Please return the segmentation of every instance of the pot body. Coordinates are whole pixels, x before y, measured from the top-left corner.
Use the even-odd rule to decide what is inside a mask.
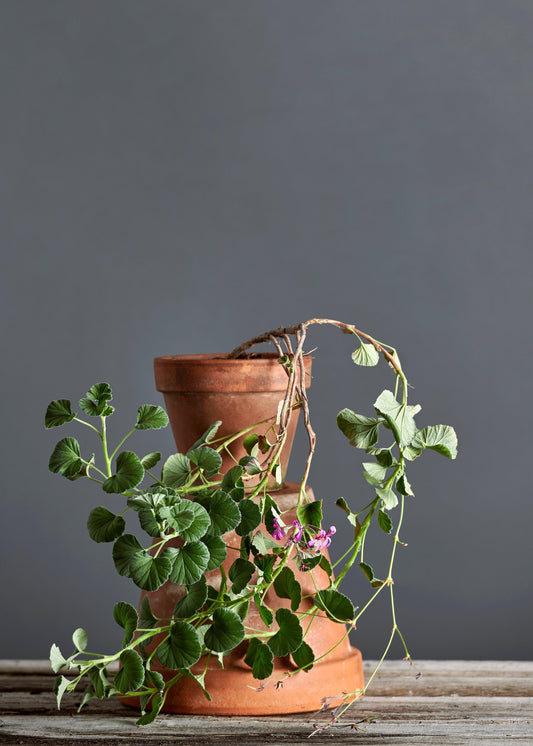
[[[209,702],[195,681],[184,677],[175,684],[167,696],[163,711],[183,714],[260,715],[306,712],[322,709],[324,697],[329,697],[328,706],[335,707],[342,701],[345,693],[353,692],[364,687],[361,653],[350,645],[345,626],[331,620],[322,612],[317,614],[305,638],[317,658],[334,649],[307,672],[299,671],[290,656],[275,659],[274,673],[266,683],[253,678],[251,668],[244,662],[247,646],[246,641],[224,657],[224,669],[215,656],[200,659],[193,670],[200,674],[207,666],[205,685],[212,698]],[[231,361],[222,355],[191,355],[155,358],[154,365],[157,389],[162,392],[178,450],[183,453],[217,420],[223,421],[216,437],[232,434],[263,420],[270,420],[253,431],[265,434],[275,423],[279,402],[285,396],[288,375],[277,361],[277,354]],[[185,595],[185,587],[168,582],[154,592],[144,591],[141,598],[147,595],[154,614],[161,618],[171,618],[176,602]],[[277,489],[275,498],[288,526],[296,518],[299,484],[286,483]],[[288,564],[301,585],[303,597],[328,586],[328,575],[319,566],[311,573],[299,571],[293,559]],[[240,546],[240,537],[233,531],[223,537],[229,549],[224,565],[226,576]],[[296,427],[297,409],[292,418],[281,456],[282,473],[284,477]],[[244,625],[254,629],[265,629],[255,604],[251,603]],[[290,607],[290,600],[280,599],[271,588],[265,599],[266,605],[273,610]],[[221,575],[218,569],[206,574],[207,583],[217,589],[220,585]],[[232,455],[237,460],[246,454],[240,437],[232,446]],[[153,667],[168,680],[176,674],[154,662]],[[310,384],[311,360],[308,356],[305,360],[306,386]],[[220,471],[230,468],[235,461],[227,455]],[[305,612],[313,604],[305,597],[298,612]],[[125,704],[138,706],[138,700],[123,699]],[[314,500],[312,491],[308,488],[308,500]]]
[[[286,392],[288,377],[276,354],[269,354],[254,358],[230,359],[221,354],[205,354],[159,357],[154,359],[154,370],[157,390],[163,393],[165,404],[178,450],[184,454],[202,434],[217,420],[222,422],[216,435],[216,439],[236,433],[257,423],[263,423],[253,430],[274,443],[278,406]],[[286,440],[280,454],[281,476],[284,481],[298,419],[298,409],[293,412],[288,426]],[[231,454],[237,461],[247,454],[243,445],[244,436],[236,440],[230,447]],[[304,356],[306,387],[311,383],[311,356]],[[226,472],[235,462],[229,454],[221,454],[223,458],[221,471]]]
[[[345,625],[334,622],[322,613],[318,613],[304,638],[313,650],[316,659],[332,650],[326,657],[316,662],[310,672],[296,671],[297,667],[289,656],[274,659],[274,672],[266,682],[254,680],[251,669],[244,661],[248,643],[244,642],[224,657],[224,669],[220,667],[215,655],[208,661],[203,656],[193,668],[193,672],[200,674],[207,667],[205,685],[212,698],[209,703],[197,683],[185,676],[173,686],[165,702],[164,711],[185,714],[239,715],[244,716],[305,712],[320,710],[327,696],[330,708],[342,703],[344,694],[364,687],[361,652],[350,645]],[[176,602],[185,595],[185,587],[167,582],[155,592],[143,592],[141,599],[147,594],[153,614],[161,618],[171,618]],[[288,564],[301,586],[304,599],[298,610],[299,614],[306,611],[312,606],[311,600],[305,597],[328,587],[328,576],[319,566],[313,570],[313,576],[308,572],[301,572],[292,558]],[[299,487],[298,483],[286,483],[276,495],[276,502],[284,514],[284,520],[289,525],[296,516]],[[228,551],[228,556],[223,564],[226,576],[239,550],[241,538],[233,531],[224,536],[225,543],[238,551]],[[255,605],[251,602],[244,626],[256,629],[266,629]],[[290,608],[290,600],[279,598],[271,588],[267,593],[264,602],[270,609]],[[205,573],[208,584],[218,589],[221,581],[220,570]],[[160,672],[168,680],[175,674],[154,661],[152,669]],[[308,500],[314,500],[312,490],[307,488]],[[158,643],[157,639],[147,650],[152,650]],[[302,625],[305,631],[307,626],[304,619]]]

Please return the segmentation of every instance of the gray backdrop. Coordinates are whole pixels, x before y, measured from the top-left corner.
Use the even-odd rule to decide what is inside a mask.
[[[92,544],[85,531],[86,516],[96,504],[118,505],[85,480],[73,483],[48,473],[48,454],[67,430],[44,431],[43,416],[48,401],[62,396],[76,400],[96,381],[108,380],[115,389],[115,437],[127,427],[140,403],[163,403],[151,379],[155,355],[227,350],[257,333],[319,315],[346,320],[398,347],[414,388],[411,400],[423,402],[420,424],[453,423],[460,437],[460,456],[454,463],[429,452],[411,471],[417,497],[410,501],[396,576],[398,620],[415,658],[530,658],[532,651],[530,424],[531,343],[533,128],[533,4],[528,0],[264,0],[0,0],[0,15],[2,326],[3,501],[1,658],[45,657],[53,640],[68,650],[71,630],[84,625],[93,650],[111,650],[122,637],[111,619],[115,600],[137,601],[138,591],[114,573],[109,546]],[[353,342],[333,330],[317,329],[308,342],[317,349],[311,399],[320,449],[309,481],[327,504],[327,523],[343,524],[334,499],[364,500],[370,489],[360,478],[360,457],[336,430],[335,415],[344,406],[368,413],[380,389],[393,384],[389,369],[357,370],[349,360]],[[361,623],[354,640],[368,658],[380,654],[392,624],[385,603]],[[131,445],[172,452],[168,430],[142,435]],[[357,570],[349,585],[356,604],[363,604],[369,589]],[[300,438],[290,474],[295,478],[306,441]],[[88,433],[70,429],[91,450]]]

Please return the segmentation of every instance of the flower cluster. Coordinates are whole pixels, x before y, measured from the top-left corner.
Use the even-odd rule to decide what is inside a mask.
[[[292,521],[292,527],[286,530],[279,522],[277,518],[274,518],[272,536],[276,541],[280,541],[286,538],[285,547],[293,544],[298,545],[298,548],[306,552],[320,552],[331,545],[331,538],[336,532],[336,526],[331,526],[328,531],[321,529],[317,530],[316,527],[308,526],[304,526],[297,520]],[[311,539],[304,538],[304,532],[308,534],[314,533]],[[292,533],[288,535],[287,531]]]

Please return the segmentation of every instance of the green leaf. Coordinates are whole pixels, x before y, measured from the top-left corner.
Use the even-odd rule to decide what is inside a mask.
[[[302,504],[297,510],[297,518],[302,526],[312,526],[318,529],[320,527],[323,515],[322,514],[322,500]]]
[[[112,390],[108,383],[98,383],[91,387],[87,393],[85,398],[80,399],[79,404],[83,411],[90,416],[108,416],[115,410],[106,403],[112,399]]]
[[[256,456],[259,451],[258,442],[260,437],[255,433],[249,433],[243,440],[243,446],[249,456]]]
[[[315,603],[318,608],[324,611],[331,620],[338,622],[345,622],[352,621],[355,615],[355,610],[353,604],[349,598],[335,589],[327,589],[317,592],[315,599]]]
[[[387,513],[380,509],[378,513],[378,524],[383,531],[387,534],[390,534],[392,530],[392,521]]]
[[[388,468],[392,466],[397,464],[390,450],[391,449],[371,449],[371,455],[374,455],[378,463],[383,467]]]
[[[169,421],[166,412],[162,407],[153,405],[141,405],[138,409],[137,419],[134,427],[138,430],[159,429],[166,427]]]
[[[413,492],[410,484],[407,479],[404,473],[397,479],[396,486],[397,490],[404,496],[414,496],[414,492]]]
[[[265,535],[258,531],[254,536],[252,542],[252,551],[256,552],[259,554],[267,554],[271,550],[279,550],[281,545],[269,536]]]
[[[360,561],[359,566],[363,571],[370,583],[373,588],[381,587],[385,582],[376,578],[375,577],[372,567],[368,564]]]
[[[114,686],[120,693],[125,694],[136,690],[141,687],[144,681],[145,673],[142,658],[137,652],[131,649],[125,649],[120,655],[120,659],[122,667],[116,675],[114,679]]]
[[[377,485],[381,483],[386,479],[387,475],[387,468],[382,466],[378,463],[374,462],[364,462],[363,465],[364,471],[363,476],[369,484],[373,485]]]
[[[185,499],[181,499],[180,502],[169,508],[164,508],[160,510],[160,515],[166,518],[170,526],[176,530],[185,542],[189,542],[196,541],[204,536],[212,523],[208,513],[203,506],[198,503]]]
[[[398,503],[398,499],[396,495],[393,490],[389,488],[385,488],[381,489],[376,487],[375,490],[376,495],[382,499],[383,506],[386,510],[390,510],[396,507]]]
[[[51,668],[54,673],[58,673],[61,668],[67,664],[66,660],[62,654],[59,648],[55,643],[51,647],[49,656]]]
[[[241,519],[235,530],[239,536],[244,536],[249,534],[258,527],[261,522],[261,511],[258,505],[248,499],[239,502],[238,507],[241,515]]]
[[[72,640],[75,647],[77,651],[82,652],[86,649],[88,641],[87,634],[83,628],[77,628],[74,632],[72,636]]]
[[[377,443],[379,426],[383,420],[368,417],[354,413],[352,410],[345,408],[337,416],[337,425],[353,446],[358,448],[367,449]]]
[[[217,608],[213,614],[213,622],[205,634],[204,641],[207,648],[216,653],[222,653],[227,652],[235,648],[244,638],[245,632],[243,624],[238,614],[228,608]]]
[[[384,390],[375,402],[374,406],[377,412],[383,416],[399,440],[400,446],[405,446],[409,444],[415,435],[416,429],[416,425],[412,413],[412,409],[403,404],[399,403],[392,392],[388,390]]]
[[[253,563],[241,558],[237,558],[232,564],[227,575],[233,584],[231,589],[234,594],[239,594],[247,585],[250,581],[256,569]]]
[[[205,576],[202,576],[198,581],[189,586],[186,590],[186,595],[177,602],[174,609],[173,616],[180,618],[187,618],[193,615],[204,605],[207,599],[207,586]]]
[[[222,458],[218,452],[206,446],[200,446],[200,447],[187,451],[187,457],[202,470],[203,470],[206,477],[209,478],[217,474],[222,464]]]
[[[172,568],[172,563],[169,554],[170,550],[164,550],[160,556],[154,557],[146,553],[134,535],[126,534],[116,540],[113,549],[113,558],[118,574],[132,578],[136,585],[148,591],[157,590],[168,578]]]
[[[116,463],[116,474],[106,479],[102,486],[103,490],[108,493],[121,493],[138,485],[142,480],[144,476],[144,469],[140,460],[134,452],[128,451],[123,451],[117,456]]]
[[[157,657],[163,666],[172,669],[188,668],[199,660],[201,653],[201,643],[196,630],[191,624],[183,621],[177,621],[172,626],[169,637],[162,642],[158,647],[156,653]]]
[[[292,653],[292,658],[298,667],[307,672],[312,669],[315,658],[312,648],[304,641],[297,650]]]
[[[157,626],[158,619],[152,613],[150,605],[148,596],[144,595],[142,600],[139,613],[139,629],[152,629]]]
[[[209,535],[222,535],[236,527],[241,522],[241,513],[236,503],[228,494],[219,489],[213,496],[209,502],[208,511],[211,521],[211,526],[209,530]]]
[[[113,612],[113,616],[118,625],[126,631],[122,643],[122,647],[127,646],[133,638],[133,635],[137,627],[138,618],[136,609],[131,604],[124,602],[118,602],[114,607]]]
[[[160,461],[162,456],[160,452],[156,451],[147,453],[141,460],[141,464],[145,470],[149,470],[153,468]]]
[[[76,414],[72,412],[70,399],[59,399],[51,402],[48,406],[45,415],[45,428],[48,429],[54,427],[59,426],[71,421],[75,418]]]
[[[244,486],[242,476],[244,473],[244,468],[239,465],[235,465],[225,473],[222,481],[221,488],[222,491],[229,493],[236,488],[242,490],[242,496],[244,496]]]
[[[348,520],[354,527],[360,527],[356,514],[351,511],[343,497],[337,499],[335,504],[343,510],[347,514]]]
[[[411,445],[416,449],[420,448],[433,450],[451,459],[455,459],[457,455],[457,435],[452,427],[443,425],[429,426],[418,432],[417,432]]]
[[[120,516],[113,513],[103,506],[100,506],[93,509],[89,515],[87,522],[88,531],[91,539],[98,543],[113,541],[123,534],[126,525],[124,519]]]
[[[274,655],[270,647],[256,638],[251,638],[244,661],[248,665],[252,668],[252,672],[254,679],[263,680],[272,675],[274,668],[273,661]]]
[[[302,594],[300,583],[295,578],[294,572],[289,567],[284,567],[276,577],[274,583],[274,589],[279,598],[287,598],[291,600],[291,607],[292,611],[296,611],[299,607],[301,602]]]
[[[179,548],[168,549],[169,555],[172,559],[172,569],[170,575],[171,582],[179,584],[189,585],[195,583],[201,578],[207,567],[210,557],[209,552],[205,544],[201,540],[186,544]]]
[[[256,593],[254,597],[254,601],[261,618],[266,627],[270,628],[274,620],[274,616],[271,610],[267,606],[262,605],[261,600],[259,593]]]
[[[63,696],[66,691],[72,690],[71,683],[65,676],[61,675],[56,678],[53,690],[56,697],[57,704],[57,708],[60,709],[61,700]]]
[[[266,582],[271,582],[272,578],[272,574],[273,568],[278,558],[273,554],[260,554],[254,557],[254,563],[262,573]]]
[[[260,464],[257,458],[252,456],[247,455],[240,459],[239,465],[243,467],[245,471],[248,475],[257,475],[262,473],[262,469]]]
[[[162,693],[158,692],[153,695],[151,702],[151,709],[143,714],[136,722],[136,726],[141,726],[149,724],[153,722],[156,718],[162,708],[163,702],[163,698]]]
[[[360,347],[355,350],[352,354],[352,359],[355,364],[362,366],[374,366],[378,364],[379,360],[379,353],[373,345],[369,343],[361,343]]]
[[[117,572],[121,575],[131,578],[131,562],[133,557],[139,553],[144,553],[144,549],[135,536],[130,534],[126,534],[117,539],[113,548],[113,558]]]
[[[216,569],[223,563],[226,558],[227,554],[226,546],[222,538],[217,536],[203,536],[202,541],[206,546],[209,552],[210,558],[206,568],[206,572]]]
[[[218,430],[223,421],[219,420],[212,424],[194,444],[191,448],[191,451],[203,445],[212,441]]]
[[[161,526],[157,519],[155,512],[149,509],[143,509],[138,512],[139,523],[144,531],[153,538],[159,537],[161,533]]]
[[[189,459],[183,454],[178,453],[169,456],[164,465],[162,472],[162,480],[167,487],[178,488],[187,483],[191,476],[191,468]]]
[[[297,617],[287,609],[282,608],[277,610],[276,615],[276,621],[279,627],[278,632],[268,640],[268,645],[276,656],[281,657],[292,653],[298,649],[302,642],[303,636],[303,632],[299,621]]]
[[[82,468],[82,464],[80,448],[78,441],[72,437],[67,437],[58,442],[49,460],[49,470],[53,473],[59,473],[68,478],[72,478],[79,474]]]

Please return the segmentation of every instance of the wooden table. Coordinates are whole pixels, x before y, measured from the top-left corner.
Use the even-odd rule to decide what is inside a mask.
[[[81,696],[76,693],[65,697],[63,710],[57,711],[52,688],[54,678],[45,661],[0,661],[0,743],[55,746],[97,744],[139,746],[203,746],[207,744],[254,746],[261,744],[290,744],[294,746],[306,744],[393,744],[397,746],[443,744],[533,744],[533,662],[420,661],[412,666],[400,661],[386,662],[373,683],[368,695],[354,706],[345,717],[342,726],[321,730],[309,739],[317,724],[327,724],[327,713],[273,717],[234,718],[163,715],[154,723],[141,729],[135,726],[135,714],[115,701],[92,701],[79,715],[75,712]],[[375,663],[367,660],[365,667],[367,676]]]

